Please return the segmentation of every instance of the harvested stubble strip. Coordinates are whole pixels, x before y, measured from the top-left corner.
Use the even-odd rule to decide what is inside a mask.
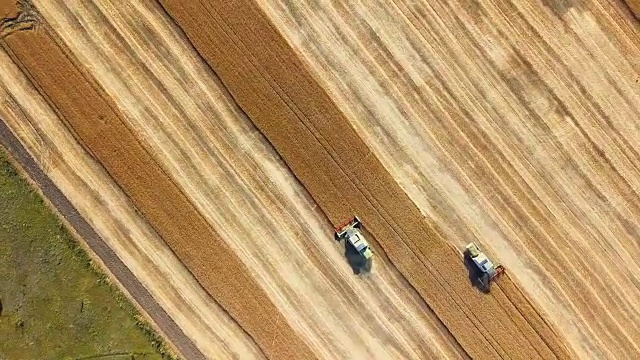
[[[540,331],[539,335],[546,344],[558,357],[567,359],[572,357],[567,348],[560,340],[561,338],[534,307],[530,301],[525,295],[507,275],[498,281],[500,291],[509,297],[504,301],[511,301],[526,320],[536,331]]]
[[[238,103],[270,141],[334,224],[338,224],[355,213],[361,215],[370,231],[393,262],[427,302],[467,352],[474,358],[495,358],[500,356],[514,358],[569,358],[562,342],[543,321],[528,322],[523,315],[531,316],[532,307],[520,308],[510,300],[511,287],[505,287],[498,297],[481,295],[469,286],[466,272],[458,252],[447,244],[437,231],[426,220],[361,139],[334,103],[255,3],[249,0],[225,1],[197,1],[161,0],[163,6],[185,32],[198,51],[220,77]]]
[[[308,359],[315,358],[310,349],[291,327],[233,252],[209,225],[181,191],[163,171],[122,120],[119,113],[103,91],[79,70],[65,51],[57,45],[55,36],[45,24],[39,32],[18,32],[4,39],[2,45],[65,121],[78,140],[97,160],[113,178],[201,284],[255,340],[269,358]]]

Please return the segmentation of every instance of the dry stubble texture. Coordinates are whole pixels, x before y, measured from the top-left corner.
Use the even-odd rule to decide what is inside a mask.
[[[44,24],[39,32],[18,32],[4,39],[5,48],[37,87],[49,100],[89,152],[97,159],[123,190],[204,287],[256,341],[267,356],[281,358],[314,358],[308,347],[290,327],[249,274],[246,268],[220,239],[184,195],[159,167],[120,119],[118,112],[105,100],[100,89],[96,89],[58,45]]]
[[[340,246],[331,241],[331,231],[324,216],[279,160],[275,152],[244,116],[237,116],[237,109],[226,93],[220,89],[214,75],[178,34],[174,34],[163,25],[170,22],[150,4],[143,6],[113,6],[117,1],[37,1],[38,9],[80,63],[91,64],[88,70],[122,111],[124,120],[153,156],[244,263],[248,265],[264,290],[298,333],[320,358],[419,358],[454,357],[460,351],[441,324],[431,325],[434,316],[429,313],[429,319],[418,319],[411,305],[418,299],[420,309],[428,310],[381,253],[377,256],[375,273],[363,278],[355,277],[345,263]],[[187,95],[198,92],[197,97]]]
[[[169,340],[169,348],[172,353],[194,359],[205,359],[205,358],[165,311],[124,263],[119,259],[117,255],[92,227],[79,213],[60,190],[42,170],[5,123],[0,118],[0,150],[9,152],[17,163],[23,176],[27,177],[30,184],[38,189],[42,196],[46,196],[49,206],[53,207],[58,215],[74,237],[83,239],[88,247],[87,250],[95,263],[107,268],[109,273],[121,286],[127,297],[133,301],[142,316],[153,324],[155,330]]]
[[[467,286],[465,273],[458,253],[441,239],[437,231],[426,223],[416,208],[370,152],[327,96],[300,64],[292,51],[254,5],[246,2],[221,3],[213,2],[181,4],[177,2],[163,1],[164,6],[182,27],[200,52],[221,77],[239,103],[270,140],[335,225],[356,211],[362,215],[371,231],[394,262],[432,307],[467,351],[474,357],[494,357],[498,355],[524,358],[541,357],[568,357],[562,342],[544,322],[528,323],[521,314],[536,310],[529,306],[519,307],[500,292],[495,296],[482,297]],[[488,310],[482,314],[473,310],[480,308]]]
[[[326,88],[373,151],[418,206],[442,231],[450,244],[461,247],[474,238],[492,256],[505,264],[510,273],[581,357],[619,357],[638,352],[636,327],[638,308],[637,272],[638,195],[637,116],[639,109],[638,22],[631,18],[620,2],[600,1],[443,1],[421,2],[399,0],[361,3],[324,1],[295,3],[274,0],[260,3]]]
[[[4,51],[0,51],[0,114],[5,122],[18,139],[14,138],[9,129],[2,128],[3,141],[25,168],[34,173],[34,178],[44,193],[102,259],[107,267],[156,322],[163,329],[168,326],[162,317],[166,316],[156,305],[145,302],[144,294],[130,278],[136,276],[157,302],[201,351],[207,358],[260,358],[262,354],[249,337],[227,313],[200,286],[188,270],[136,210],[131,203],[99,165],[78,144],[60,119],[12,61]],[[174,335],[170,327],[165,333],[186,358],[198,358],[190,349],[191,345],[183,337]],[[99,242],[103,240],[116,254],[110,254],[101,250]],[[117,258],[121,259],[131,273],[118,266]],[[56,186],[65,196],[56,194]],[[34,160],[42,170],[35,168]]]
[[[640,19],[640,0],[625,0],[626,3],[634,15],[639,21]]]

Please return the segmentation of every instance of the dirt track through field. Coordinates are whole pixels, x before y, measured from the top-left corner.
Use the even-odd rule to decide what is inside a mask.
[[[0,85],[0,114],[44,172],[64,194],[83,217],[139,280],[155,299],[207,358],[261,358],[261,352],[244,332],[200,286],[185,267],[135,209],[132,204],[95,161],[76,142],[63,123],[4,52],[0,52]],[[134,285],[126,289],[135,298],[141,297]],[[103,261],[118,278],[118,266],[111,267],[111,260]],[[180,339],[169,336],[169,340],[182,350]],[[154,309],[141,302],[147,312],[155,318]],[[60,199],[49,197],[54,204],[58,204]],[[92,246],[92,239],[86,239],[88,244]],[[47,189],[43,188],[45,195],[49,195]],[[60,212],[64,214],[66,209],[60,208]],[[100,249],[94,249],[96,253],[100,254]],[[183,350],[185,356],[191,353]],[[126,286],[129,281],[121,281]],[[22,162],[27,169],[29,164]]]

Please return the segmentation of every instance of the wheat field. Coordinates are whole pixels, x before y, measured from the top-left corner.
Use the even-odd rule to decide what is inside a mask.
[[[640,26],[628,7],[616,1],[372,1],[364,2],[252,0],[216,1],[0,0],[0,64],[0,141],[25,168],[36,165],[131,272],[123,273],[105,257],[100,260],[183,357],[260,359],[627,358],[640,353],[638,286],[640,218],[638,138],[640,134]],[[334,241],[333,228],[357,213],[376,254],[373,273],[355,276],[345,257],[345,245]],[[470,284],[460,249],[473,240],[508,270],[485,295]],[[153,297],[140,302],[131,276]],[[52,196],[54,190],[41,185],[42,193]]]

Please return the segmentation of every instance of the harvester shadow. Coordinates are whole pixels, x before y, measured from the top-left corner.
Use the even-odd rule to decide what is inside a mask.
[[[370,271],[371,261],[367,262],[362,256],[355,248],[355,247],[348,242],[344,241],[345,249],[345,256],[354,274],[358,275],[361,274],[367,273]]]
[[[467,268],[469,280],[472,286],[479,290],[481,292],[485,294],[489,292],[486,288],[484,288],[479,280],[484,274],[482,272],[475,264],[475,263],[469,254],[466,251],[464,254],[464,263],[466,268]]]

